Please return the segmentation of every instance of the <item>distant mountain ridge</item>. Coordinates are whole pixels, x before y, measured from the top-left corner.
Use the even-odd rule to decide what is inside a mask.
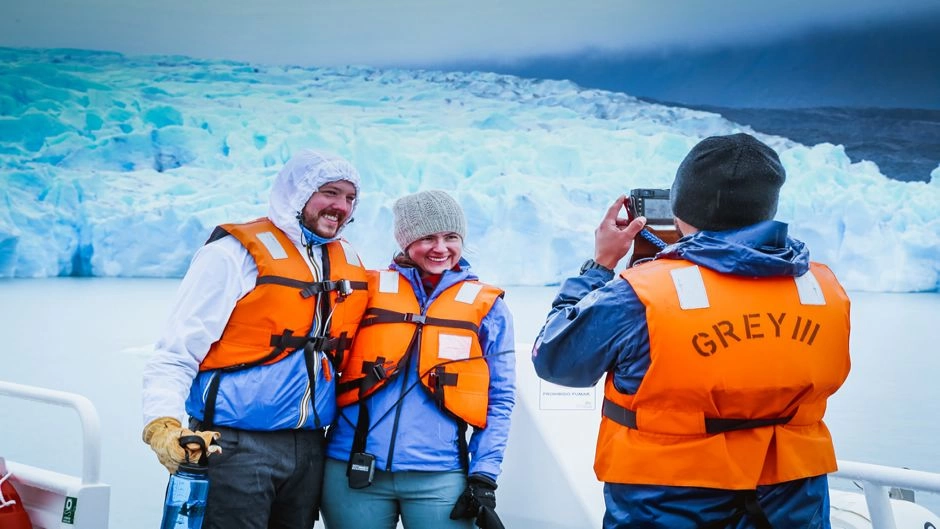
[[[466,62],[434,66],[445,69],[490,71],[527,77],[570,80],[586,87],[622,92],[635,96],[683,104],[744,108],[860,107],[940,109],[940,16],[939,12],[914,19],[873,21],[844,29],[813,32],[770,43],[699,49],[674,49],[643,54],[589,51],[563,56],[546,56],[511,62]]]
[[[843,145],[848,156],[854,162],[866,160],[875,162],[883,174],[896,180],[929,182],[931,173],[940,166],[940,110],[923,109],[826,107],[783,109],[735,108],[706,105],[687,105],[688,107],[717,113],[734,122],[743,124],[763,133],[783,136],[807,145],[813,145],[825,142]],[[670,105],[674,103],[650,101]]]

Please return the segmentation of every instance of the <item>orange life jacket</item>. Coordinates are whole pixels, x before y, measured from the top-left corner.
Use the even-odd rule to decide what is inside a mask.
[[[829,473],[837,469],[831,436],[823,421],[827,398],[839,388],[849,374],[849,299],[831,271],[823,265],[812,263],[809,272],[800,277],[753,278],[721,274],[685,261],[659,260],[624,271],[620,276],[629,282],[645,306],[650,338],[650,365],[635,395],[627,395],[615,389],[613,372],[607,373],[604,407],[596,451],[595,472],[600,481],[618,483],[701,487],[741,490]]]
[[[344,351],[349,348],[367,303],[366,272],[355,250],[344,239],[324,244],[323,273],[329,279],[315,282],[306,260],[287,236],[266,217],[243,224],[219,225],[209,242],[229,234],[241,242],[254,259],[258,269],[256,287],[237,302],[220,339],[212,345],[200,366],[201,371],[222,368],[268,364],[278,361],[296,349],[311,346],[330,355],[339,370],[345,361]],[[317,337],[310,338],[309,334],[318,309],[320,318],[329,318],[329,326]],[[328,307],[316,307],[317,293],[329,293]]]
[[[442,407],[468,424],[481,428],[486,427],[489,381],[489,370],[478,339],[479,326],[503,291],[495,287],[475,281],[460,282],[441,292],[423,315],[409,281],[396,271],[368,271],[369,303],[351,351],[349,361],[339,380],[337,402],[340,407],[355,403],[380,389],[386,381],[406,367],[410,346],[417,340],[418,367],[423,387],[431,393]]]

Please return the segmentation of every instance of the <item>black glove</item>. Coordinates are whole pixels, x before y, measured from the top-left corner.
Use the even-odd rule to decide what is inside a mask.
[[[476,518],[476,525],[482,529],[504,529],[504,526],[495,511],[496,503],[495,491],[497,487],[496,482],[485,476],[479,474],[469,475],[467,488],[458,499],[450,515],[450,519]]]

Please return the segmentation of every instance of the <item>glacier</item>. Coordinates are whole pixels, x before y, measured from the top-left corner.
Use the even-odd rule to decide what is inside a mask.
[[[461,202],[469,219],[465,254],[483,280],[502,285],[551,285],[576,272],[581,261],[593,255],[593,231],[611,201],[635,187],[669,187],[682,156],[703,137],[742,131],[754,134],[777,150],[788,173],[776,219],[790,223],[791,235],[807,242],[813,259],[829,264],[849,290],[889,292],[938,291],[940,277],[940,166],[932,172],[930,183],[887,179],[871,161],[851,162],[839,144],[802,145],[786,138],[762,134],[711,113],[648,103],[625,94],[582,88],[571,82],[520,78],[483,72],[464,73],[351,66],[330,68],[272,65],[172,56],[135,56],[76,49],[0,48],[0,265],[0,278],[33,278],[55,276],[182,277],[192,255],[218,223],[247,221],[265,214],[272,177],[296,149],[313,148],[335,152],[349,159],[362,172],[362,191],[354,222],[344,232],[370,268],[386,266],[396,249],[391,230],[391,205],[398,196],[423,189],[445,189]]]

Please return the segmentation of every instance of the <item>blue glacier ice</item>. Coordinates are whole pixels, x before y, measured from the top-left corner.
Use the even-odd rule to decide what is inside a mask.
[[[434,187],[451,191],[465,207],[469,223],[466,253],[482,278],[501,285],[542,285],[560,282],[592,254],[593,230],[611,200],[633,187],[668,187],[683,155],[704,136],[752,130],[711,113],[646,103],[625,94],[585,89],[566,81],[533,80],[494,74],[347,67],[331,68],[273,66],[172,56],[133,56],[80,50],[0,48],[0,235],[0,277],[95,276],[130,277],[180,277],[216,223],[250,220],[264,214],[272,177],[297,148],[331,150],[351,160],[363,174],[363,190],[354,223],[343,234],[355,244],[368,267],[384,267],[395,251],[391,228],[391,205],[398,195]],[[838,144],[802,145],[782,137],[756,134],[779,152],[788,173],[777,218],[791,224],[791,234],[808,242],[814,259],[830,265],[850,290],[914,292],[937,290],[940,283],[940,168],[934,169],[930,183],[886,179],[873,162],[852,163]]]

